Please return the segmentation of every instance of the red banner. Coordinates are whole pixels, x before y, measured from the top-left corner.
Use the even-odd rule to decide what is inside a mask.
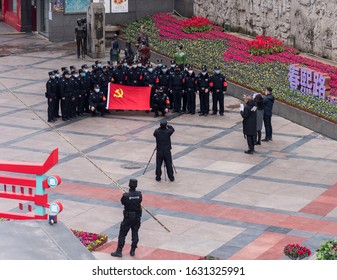
[[[109,82],[109,87],[107,105],[107,109],[130,110],[150,110],[150,97],[151,87],[147,86],[142,87],[138,86],[128,86],[110,83]]]

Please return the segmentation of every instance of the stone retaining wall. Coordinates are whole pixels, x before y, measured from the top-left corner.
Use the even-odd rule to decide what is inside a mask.
[[[311,53],[337,61],[337,6],[335,0],[325,0],[321,1],[311,0],[205,0],[194,0],[194,14],[198,16],[203,16],[220,25],[225,24],[229,25],[232,31],[236,31],[249,34],[265,34],[285,40],[286,44],[297,48],[301,51]],[[188,0],[182,0],[187,6]]]

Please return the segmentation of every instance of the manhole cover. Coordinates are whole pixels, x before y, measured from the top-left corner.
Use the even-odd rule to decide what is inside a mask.
[[[124,164],[120,167],[127,169],[138,169],[143,168],[143,164],[139,163],[127,163],[129,164]]]

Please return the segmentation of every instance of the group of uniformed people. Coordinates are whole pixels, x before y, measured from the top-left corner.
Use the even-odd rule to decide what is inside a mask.
[[[213,104],[212,110],[214,115],[218,113],[223,117],[224,111],[224,95],[227,89],[226,77],[221,73],[219,68],[215,67],[214,74],[210,75],[207,71],[206,66],[202,65],[200,74],[196,74],[192,67],[188,65],[182,67],[171,60],[170,68],[163,64],[162,60],[158,60],[155,68],[151,62],[145,66],[135,61],[129,64],[125,61],[118,61],[114,67],[108,60],[107,65],[103,66],[101,61],[97,60],[90,71],[88,66],[84,63],[79,70],[74,66],[61,68],[62,75],[59,70],[49,71],[49,79],[46,85],[46,98],[48,98],[48,122],[54,122],[57,118],[62,116],[62,120],[65,121],[80,115],[91,112],[93,114],[99,112],[102,116],[109,111],[105,109],[109,82],[123,85],[138,86],[151,86],[150,107],[157,117],[160,112],[163,116],[171,109],[177,113],[181,113],[186,112],[190,114],[196,114],[196,95],[199,94],[200,105],[199,116],[207,116],[210,110],[209,105],[210,94],[212,94]],[[61,116],[58,114],[61,106]]]

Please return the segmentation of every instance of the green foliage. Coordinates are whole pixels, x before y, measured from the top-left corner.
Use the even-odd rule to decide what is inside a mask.
[[[125,37],[135,42],[141,25],[143,25],[145,30],[148,35],[151,49],[168,57],[172,57],[175,52],[178,44],[182,44],[187,57],[186,63],[190,64],[200,69],[201,65],[206,65],[208,69],[213,69],[214,66],[219,66],[221,70],[226,76],[227,80],[246,87],[258,92],[264,92],[266,85],[273,87],[273,93],[278,100],[282,101],[333,121],[337,122],[337,106],[327,100],[318,98],[312,95],[302,93],[298,91],[293,91],[289,86],[288,76],[289,68],[289,64],[280,62],[259,63],[249,62],[232,62],[223,60],[223,55],[226,51],[227,47],[227,40],[203,39],[180,39],[175,40],[161,39],[158,31],[151,16],[143,19],[128,23],[124,31]]]
[[[316,255],[318,260],[337,260],[337,240],[326,240],[328,241],[323,241],[321,246],[316,251]]]

